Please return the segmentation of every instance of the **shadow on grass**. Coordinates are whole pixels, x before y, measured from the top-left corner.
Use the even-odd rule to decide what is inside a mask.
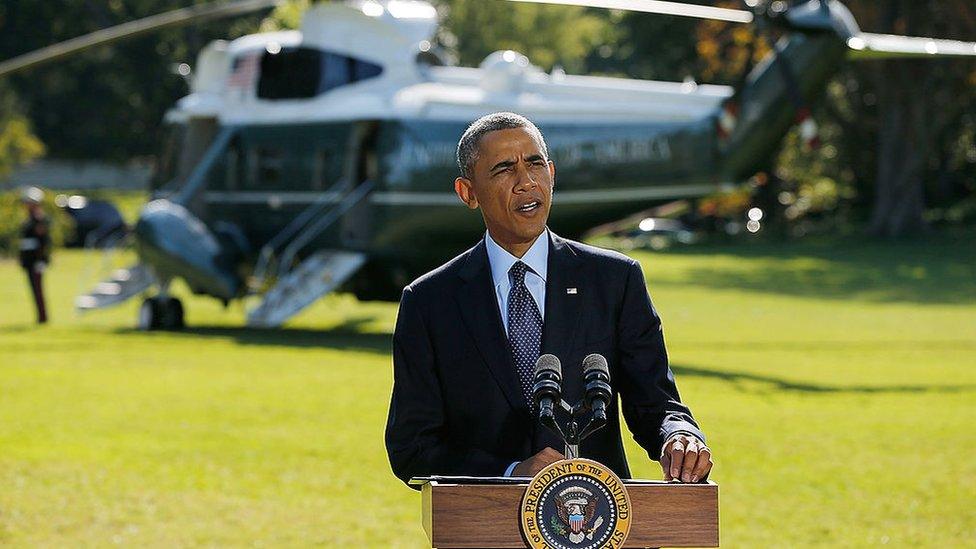
[[[697,350],[728,351],[754,352],[765,351],[815,352],[826,351],[861,351],[865,352],[897,350],[972,351],[976,352],[976,339],[914,340],[899,339],[895,340],[820,341],[748,341],[744,342],[734,341],[729,342],[713,341],[682,342],[686,346],[692,345]]]
[[[710,245],[677,249],[663,253],[673,256],[722,255],[745,259],[741,268],[718,266],[714,268],[696,267],[683,272],[680,279],[654,281],[652,269],[649,274],[652,284],[694,286],[722,289],[739,289],[781,294],[832,299],[857,298],[865,301],[958,304],[976,304],[976,233],[956,236],[941,235],[923,239],[901,242],[887,242],[858,239],[811,242],[755,243],[724,246]]]
[[[886,394],[909,393],[956,393],[976,391],[976,384],[948,385],[852,385],[844,386],[816,384],[789,380],[765,375],[742,372],[721,371],[685,365],[672,365],[672,369],[678,378],[687,377],[695,377],[711,379],[716,379],[734,384],[749,383],[760,383],[765,384],[776,390],[826,394]]]
[[[192,326],[177,332],[168,333],[209,338],[232,339],[239,344],[248,345],[298,347],[361,351],[389,354],[392,348],[391,333],[361,332],[362,326],[374,321],[370,316],[348,320],[330,328],[317,329],[307,328],[278,328],[274,329],[219,326]],[[133,328],[123,328],[115,331],[119,334],[137,334],[144,335],[146,333]]]
[[[30,323],[18,324],[4,325],[0,325],[0,334],[5,333],[19,333],[32,332],[45,329],[48,326],[32,322]]]

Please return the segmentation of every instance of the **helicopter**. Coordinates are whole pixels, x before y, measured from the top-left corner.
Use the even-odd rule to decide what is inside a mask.
[[[246,313],[248,326],[277,327],[324,295],[337,290],[351,291],[361,300],[398,300],[403,285],[475,242],[485,230],[478,216],[472,215],[453,193],[456,141],[470,122],[489,112],[514,111],[534,121],[546,137],[550,158],[560,169],[548,226],[571,239],[591,228],[674,199],[703,196],[745,180],[764,168],[789,130],[798,124],[804,139],[815,139],[816,128],[806,105],[817,99],[847,58],[976,56],[976,43],[863,33],[846,7],[838,0],[809,0],[793,3],[748,0],[743,10],[649,0],[512,0],[630,10],[752,24],[770,41],[771,51],[733,86],[546,73],[516,51],[492,52],[477,68],[450,66],[433,45],[438,23],[437,9],[423,0],[352,0],[312,5],[298,30],[262,33],[208,44],[198,56],[189,91],[163,118],[167,133],[150,188],[152,198],[141,212],[133,234],[139,261],[75,300],[79,311],[115,305],[155,288],[139,307],[138,326],[143,329],[175,329],[184,326],[182,303],[168,292],[173,279],[182,278],[193,291],[225,302],[257,295],[260,302]],[[767,35],[773,27],[783,33],[777,41]]]

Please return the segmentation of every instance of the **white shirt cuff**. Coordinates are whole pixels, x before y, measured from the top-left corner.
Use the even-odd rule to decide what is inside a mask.
[[[505,477],[511,477],[515,467],[521,462],[517,461],[509,465],[504,474]]]

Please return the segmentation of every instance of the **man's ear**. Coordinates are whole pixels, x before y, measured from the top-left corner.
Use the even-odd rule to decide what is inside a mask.
[[[554,188],[555,184],[555,180],[556,172],[555,166],[553,161],[549,160],[548,162],[548,166],[553,186]]]
[[[458,177],[455,181],[455,191],[460,200],[466,204],[469,209],[478,209],[478,202],[472,187],[472,182],[468,179],[464,177]]]

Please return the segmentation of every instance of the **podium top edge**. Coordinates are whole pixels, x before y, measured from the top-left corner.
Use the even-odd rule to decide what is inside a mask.
[[[531,481],[532,477],[487,477],[465,476],[443,476],[435,475],[431,476],[414,477],[410,479],[409,484],[413,486],[417,486],[429,483],[448,484],[467,484],[490,485],[508,485],[527,484]]]
[[[435,475],[431,476],[412,477],[408,485],[415,486],[421,486],[426,484],[445,485],[528,485],[533,477],[487,477],[465,476],[444,476]],[[701,483],[682,483],[678,481],[671,481],[644,479],[622,479],[625,485],[671,485],[688,487],[695,486],[718,486],[711,479]]]

